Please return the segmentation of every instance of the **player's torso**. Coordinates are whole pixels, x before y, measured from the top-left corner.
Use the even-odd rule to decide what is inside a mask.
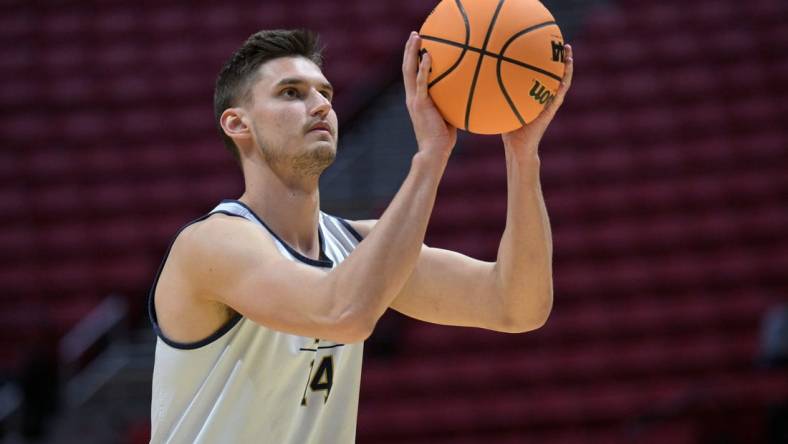
[[[273,331],[244,318],[221,339],[208,345],[205,350],[179,351],[158,340],[153,384],[154,402],[152,413],[155,422],[170,423],[162,429],[175,440],[161,442],[261,442],[298,443],[319,442],[318,437],[334,436],[339,443],[354,441],[363,344],[340,344]],[[156,406],[157,394],[172,398],[168,407]],[[178,416],[178,424],[166,417],[169,409]]]
[[[152,442],[265,442],[288,443],[330,442],[347,443],[354,442],[363,344],[341,344],[274,331],[237,314],[211,337],[197,344],[180,344],[167,338],[158,330],[153,386],[152,419]],[[345,258],[358,242],[337,221],[321,214],[321,242],[326,261],[309,265],[332,266]],[[278,245],[281,252],[293,260],[299,260],[285,244]],[[149,301],[154,328],[158,329],[155,310]]]

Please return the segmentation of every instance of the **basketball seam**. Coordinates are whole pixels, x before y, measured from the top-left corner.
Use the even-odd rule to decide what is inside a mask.
[[[510,37],[510,39],[505,42],[501,49],[501,53],[496,65],[496,74],[500,89],[511,109],[521,124],[525,125],[526,123],[509,94],[503,82],[501,69],[505,52],[509,45],[517,38],[527,33],[555,23],[554,21],[550,22],[547,22],[530,27],[523,30]],[[550,76],[561,82],[563,80],[559,77],[555,76]],[[533,67],[532,67],[528,69],[533,69],[538,72],[542,71]]]
[[[428,89],[450,74],[458,66],[459,66],[469,48],[470,28],[469,20],[466,12],[460,0],[456,0],[456,3],[464,21],[465,31],[465,42],[462,46],[462,51],[456,62],[448,69],[434,80],[428,84]]]
[[[481,66],[483,62],[484,56],[480,55],[472,81],[467,104],[465,120],[465,129],[469,131],[469,122],[470,114],[474,92]],[[499,0],[499,1],[489,26],[481,49],[482,53],[485,52],[492,32],[499,13],[505,0]]]
[[[444,44],[460,48],[466,51],[478,52],[481,56],[488,56],[496,59],[500,61],[508,62],[527,69],[550,77],[558,81],[562,81],[562,77],[549,71],[521,61],[504,56],[500,54],[465,45],[461,43],[428,35],[422,35],[422,39]],[[553,25],[557,25],[555,21],[547,22],[525,29],[529,32],[545,26]],[[524,35],[527,32],[521,32],[518,36]]]

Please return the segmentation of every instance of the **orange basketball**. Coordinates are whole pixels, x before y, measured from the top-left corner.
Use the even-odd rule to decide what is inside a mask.
[[[562,34],[551,13],[537,0],[442,0],[430,14],[421,28],[422,50],[428,51],[432,59],[432,69],[429,79],[429,93],[445,119],[457,128],[480,134],[498,134],[511,131],[531,122],[554,96],[564,74],[564,46]]]

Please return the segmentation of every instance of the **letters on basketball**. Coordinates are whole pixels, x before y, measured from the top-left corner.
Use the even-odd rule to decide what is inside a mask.
[[[442,0],[427,18],[420,31],[422,47],[430,53],[432,60],[432,71],[429,78],[429,89],[431,97],[446,120],[457,128],[480,134],[498,134],[514,130],[532,121],[553,98],[564,74],[563,36],[551,13],[537,0]]]

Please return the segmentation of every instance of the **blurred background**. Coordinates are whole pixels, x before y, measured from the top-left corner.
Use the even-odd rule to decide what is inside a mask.
[[[788,2],[781,0],[546,1],[575,52],[576,73],[573,89],[541,145],[543,190],[553,226],[555,302],[550,321],[538,331],[517,335],[429,325],[389,312],[366,345],[358,426],[359,443],[787,443],[788,439],[788,172]],[[378,217],[404,178],[416,146],[405,108],[400,71],[402,48],[410,30],[417,29],[437,2],[421,0],[62,1],[0,1],[0,358],[0,443],[148,443],[150,388],[155,339],[144,307],[159,260],[179,227],[242,192],[242,176],[214,130],[212,103],[214,81],[222,64],[247,36],[262,28],[310,27],[320,32],[326,47],[326,75],[337,88],[335,105],[341,122],[340,156],[321,181],[322,210],[348,218]],[[492,261],[505,223],[506,179],[501,138],[462,135],[442,183],[426,242]]]

